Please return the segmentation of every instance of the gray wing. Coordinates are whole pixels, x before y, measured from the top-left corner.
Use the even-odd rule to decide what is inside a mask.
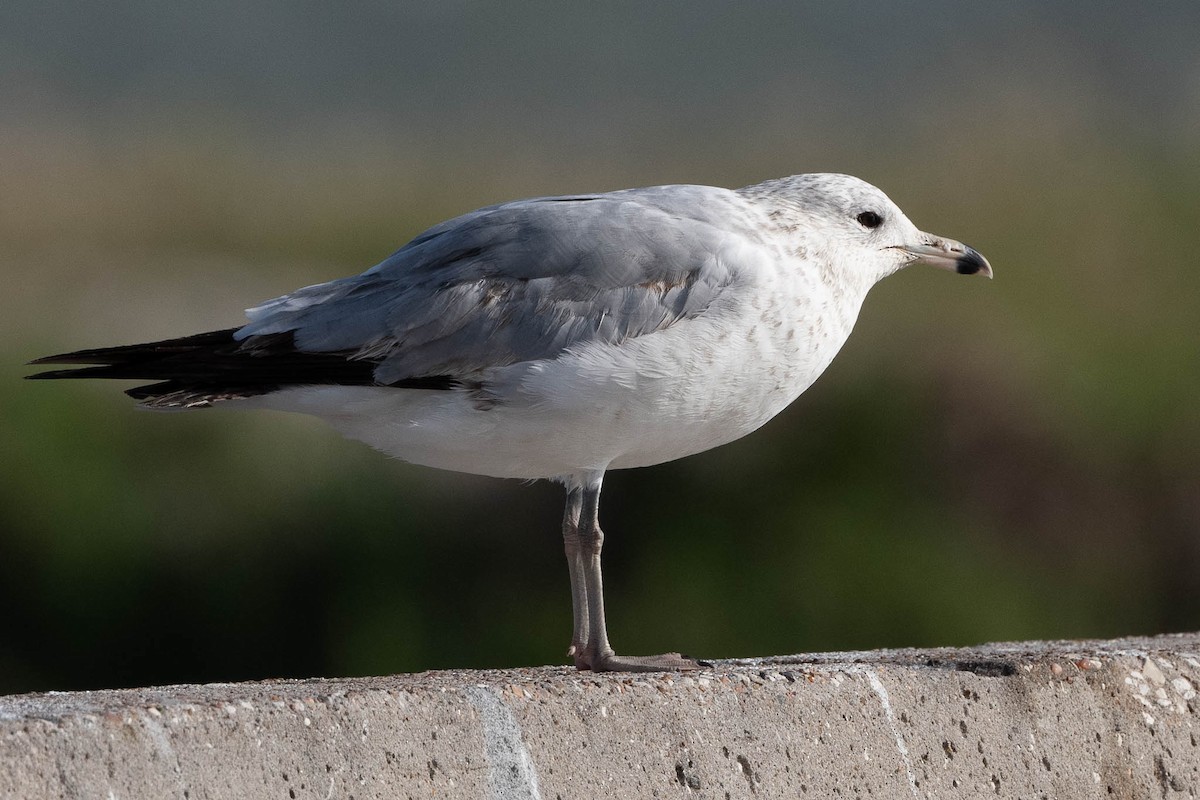
[[[236,333],[236,339],[291,331],[300,351],[352,353],[352,357],[377,361],[376,380],[384,384],[429,375],[465,376],[482,369],[553,357],[566,348],[596,341],[612,343],[654,332],[702,313],[733,280],[735,267],[717,256],[740,235],[731,231],[730,221],[745,204],[728,190],[695,186],[669,186],[590,196],[532,199],[481,209],[430,228],[372,269],[360,275],[304,288],[248,310],[249,323]]]

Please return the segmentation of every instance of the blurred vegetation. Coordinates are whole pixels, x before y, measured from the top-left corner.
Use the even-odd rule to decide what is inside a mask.
[[[884,86],[854,75],[851,51],[787,49],[777,36],[736,45],[703,65],[692,64],[688,42],[773,29],[781,10],[712,21],[678,41],[624,33],[619,18],[570,43],[596,74],[573,70],[537,104],[502,74],[473,96],[451,88],[466,81],[473,37],[450,55],[450,78],[409,68],[405,93],[422,114],[388,116],[366,86],[385,67],[369,47],[361,74],[346,65],[323,94],[266,106],[200,69],[206,104],[172,83],[184,69],[168,59],[132,65],[83,46],[84,25],[74,21],[75,72],[27,47],[0,64],[9,114],[0,120],[0,206],[0,410],[0,607],[5,609],[0,692],[562,662],[570,628],[569,596],[559,534],[560,489],[442,473],[393,462],[304,418],[217,411],[176,414],[142,413],[112,385],[25,383],[25,360],[59,350],[151,339],[238,324],[239,309],[297,286],[360,270],[440,218],[506,198],[674,181],[740,185],[791,172],[837,169],[881,185],[923,229],[967,240],[991,259],[994,283],[910,270],[877,287],[848,346],[819,384],[761,432],[714,452],[654,468],[609,474],[602,506],[611,633],[619,650],[724,656],[1032,638],[1077,638],[1200,628],[1200,269],[1197,44],[1188,39],[1146,61],[1112,61],[1114,35],[1179,37],[1182,6],[1128,20],[1119,9],[1092,13],[1082,29],[1060,10],[1027,5],[1003,27],[977,13],[962,20],[962,37],[987,29],[976,50],[959,44],[932,3],[903,24],[927,57],[919,68],[884,50],[887,24],[861,31],[871,76],[897,76]],[[549,80],[535,54],[548,33],[536,27],[493,57],[527,80]],[[625,59],[608,75],[594,59],[618,41]],[[442,36],[446,22],[420,18],[405,36]],[[342,49],[314,33],[317,63]],[[371,25],[370,16],[329,33],[353,38]],[[359,86],[366,99],[337,99],[338,86]],[[708,84],[726,60],[739,78]],[[256,61],[231,68],[234,78],[266,68]],[[274,87],[302,81],[295,76],[266,72]],[[814,34],[841,30],[837,11]],[[78,76],[103,64],[104,79]]]

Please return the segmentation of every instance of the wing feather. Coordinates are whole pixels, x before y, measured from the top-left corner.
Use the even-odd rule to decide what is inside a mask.
[[[556,356],[567,348],[594,341],[614,342],[648,334],[701,314],[736,277],[720,253],[741,236],[729,224],[745,203],[731,191],[709,187],[669,186],[599,195],[527,200],[481,209],[431,228],[375,267],[360,275],[304,288],[248,310],[249,323],[236,333],[237,338],[292,332],[297,348],[312,352],[351,352],[378,362],[375,379],[384,384],[426,375],[465,376],[483,369]]]

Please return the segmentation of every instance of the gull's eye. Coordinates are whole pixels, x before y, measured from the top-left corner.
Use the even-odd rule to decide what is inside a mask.
[[[866,228],[871,229],[879,227],[883,221],[882,217],[878,213],[871,211],[866,211],[856,215],[856,221]]]

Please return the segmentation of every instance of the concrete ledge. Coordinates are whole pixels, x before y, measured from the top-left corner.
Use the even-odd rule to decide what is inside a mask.
[[[691,675],[593,675],[559,667],[479,672],[439,672],[368,679],[282,681],[0,697],[0,798],[446,798],[863,797],[1200,798],[1200,633],[1102,642],[1039,642],[950,649],[855,652],[725,661]]]

